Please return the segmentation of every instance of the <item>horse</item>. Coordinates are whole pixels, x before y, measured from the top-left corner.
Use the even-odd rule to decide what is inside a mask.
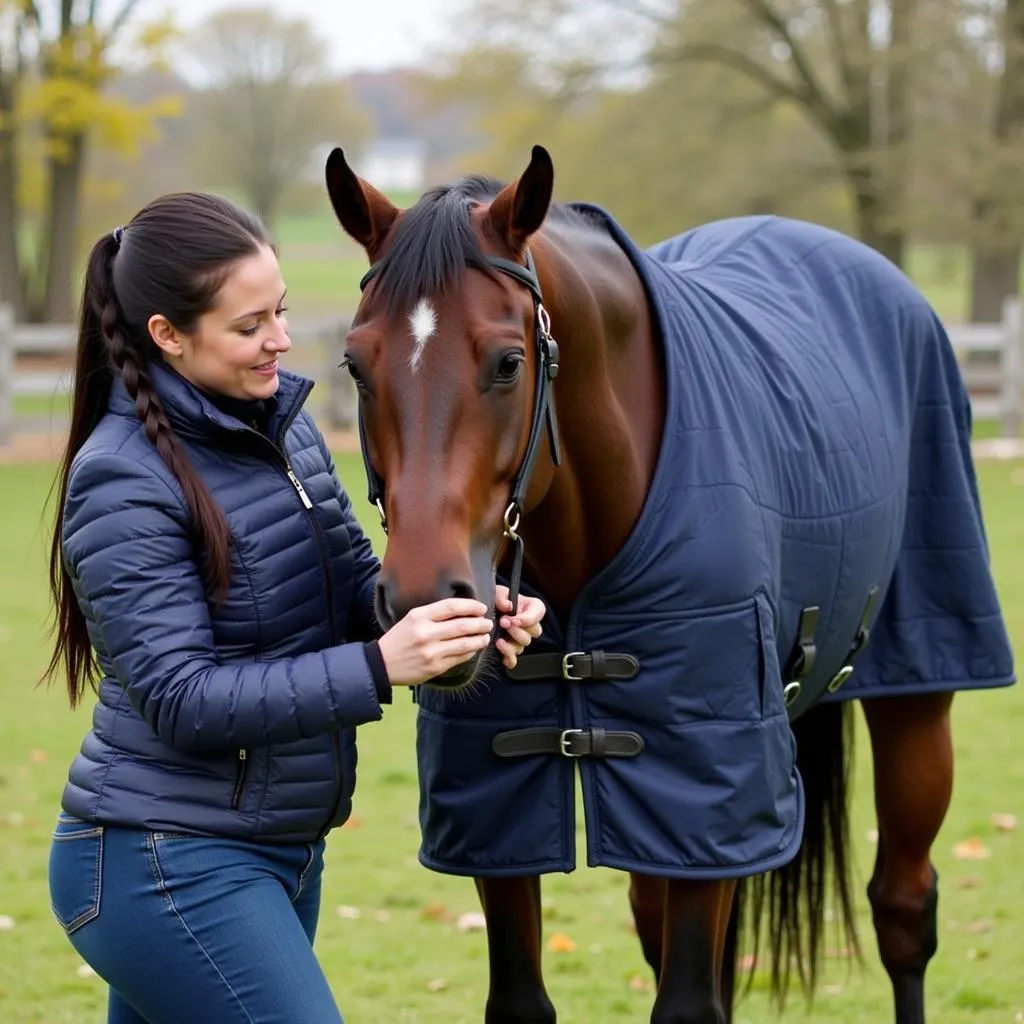
[[[739,981],[738,935],[768,933],[772,993],[782,1003],[794,972],[813,995],[830,896],[856,953],[848,828],[852,700],[861,702],[871,740],[879,843],[867,895],[898,1024],[925,1024],[925,969],[936,951],[938,879],[929,855],[950,803],[953,765],[949,715],[954,692],[1013,684],[1012,653],[992,579],[970,448],[971,407],[941,321],[902,272],[864,244],[821,226],[768,215],[717,220],[641,250],[607,210],[589,203],[555,203],[553,159],[536,145],[524,172],[508,184],[475,174],[430,190],[403,210],[351,169],[340,147],[326,158],[326,188],[336,219],[369,259],[343,356],[358,393],[358,424],[369,494],[386,534],[375,609],[385,629],[419,604],[452,595],[488,598],[498,578],[547,602],[544,632],[509,672],[486,651],[416,691],[422,865],[473,879],[486,920],[489,971],[485,1024],[551,1024],[557,1017],[542,976],[541,876],[575,869],[574,802],[578,775],[586,821],[587,862],[628,873],[628,898],[643,955],[656,981],[650,1020],[659,1024],[729,1023]]]

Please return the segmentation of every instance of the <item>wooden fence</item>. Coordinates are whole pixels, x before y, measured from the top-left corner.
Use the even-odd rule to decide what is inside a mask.
[[[17,433],[50,428],[54,423],[39,424],[40,414],[18,412],[19,398],[53,399],[68,395],[71,385],[76,326],[65,324],[14,324],[9,307],[0,304],[0,445],[10,442]],[[355,405],[354,387],[348,372],[339,366],[349,322],[349,317],[290,319],[289,332],[293,345],[287,363],[316,381],[315,400],[318,420],[332,429],[348,429],[354,425]],[[46,415],[47,422],[67,417]]]
[[[955,325],[947,327],[969,390],[975,419],[997,421],[1001,437],[1019,438],[1024,417],[1024,314],[1020,300],[1012,297],[1004,303],[1002,323]],[[31,430],[31,424],[17,414],[16,399],[21,396],[51,397],[68,393],[70,382],[70,367],[75,331],[74,325],[15,325],[9,308],[0,304],[0,446],[10,441],[18,429]],[[355,394],[349,374],[339,366],[349,319],[337,318],[290,320],[290,335],[294,344],[288,362],[318,382],[317,416],[323,426],[339,431],[354,426]]]

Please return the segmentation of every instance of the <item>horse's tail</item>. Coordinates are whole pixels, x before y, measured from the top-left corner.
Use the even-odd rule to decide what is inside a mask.
[[[849,702],[817,704],[792,724],[797,744],[797,763],[805,792],[805,824],[802,844],[795,858],[780,870],[741,881],[737,891],[738,935],[752,937],[755,964],[760,945],[762,917],[767,907],[771,966],[771,994],[780,1006],[784,1003],[794,965],[805,995],[813,995],[821,962],[821,944],[829,908],[836,915],[839,936],[853,956],[861,956],[851,895],[848,798],[853,760],[854,721]],[[748,987],[753,978],[753,967],[747,978]]]

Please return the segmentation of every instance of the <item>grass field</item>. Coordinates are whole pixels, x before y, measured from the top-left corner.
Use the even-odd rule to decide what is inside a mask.
[[[471,882],[432,874],[417,865],[418,828],[414,749],[414,707],[400,696],[381,723],[366,727],[361,734],[359,783],[352,826],[334,833],[329,842],[324,904],[317,950],[349,1024],[479,1024],[486,988],[486,951],[482,933],[461,933],[453,923],[460,913],[478,909]],[[48,842],[66,771],[88,725],[89,709],[70,714],[60,693],[33,687],[48,656],[43,636],[46,613],[43,548],[48,521],[40,513],[53,474],[51,465],[0,466],[0,708],[0,1023],[5,1024],[96,1024],[103,1020],[104,986],[95,976],[82,976],[80,961],[50,916],[46,879]],[[957,773],[954,802],[934,853],[941,878],[939,953],[929,973],[930,1020],[936,1024],[1011,1024],[1024,1020],[1024,847],[1020,831],[997,831],[993,814],[1024,814],[1024,687],[960,697],[955,706]],[[547,935],[560,931],[576,943],[574,950],[546,953],[546,975],[563,1024],[645,1021],[651,1000],[647,972],[629,923],[623,875],[584,868],[546,881]],[[817,1003],[808,1013],[797,999],[782,1018],[789,1021],[882,1022],[891,1020],[888,984],[877,962],[863,889],[871,863],[870,765],[861,731],[854,827],[861,929],[867,954],[865,970],[833,951]],[[979,470],[998,583],[1017,650],[1024,647],[1024,463],[987,462]],[[738,1024],[764,1024],[777,1019],[758,983],[739,1009]],[[362,491],[362,470],[355,458],[339,455],[339,471],[355,495]],[[968,862],[953,856],[956,842],[976,836],[991,856]],[[355,504],[380,551],[383,541],[364,501]]]

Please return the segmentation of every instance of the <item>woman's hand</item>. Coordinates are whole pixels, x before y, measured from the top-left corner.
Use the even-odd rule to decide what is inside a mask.
[[[518,614],[511,616],[512,607],[508,589],[505,585],[497,585],[495,595],[495,608],[502,615],[499,624],[506,634],[497,640],[495,646],[501,655],[506,669],[512,669],[516,666],[518,657],[534,638],[539,637],[542,633],[541,621],[546,613],[546,607],[541,599],[520,595],[518,601]]]
[[[450,598],[413,609],[381,637],[378,644],[391,685],[415,686],[440,675],[474,656],[488,646],[493,628],[493,621],[486,617],[487,607],[480,602],[469,599]]]

